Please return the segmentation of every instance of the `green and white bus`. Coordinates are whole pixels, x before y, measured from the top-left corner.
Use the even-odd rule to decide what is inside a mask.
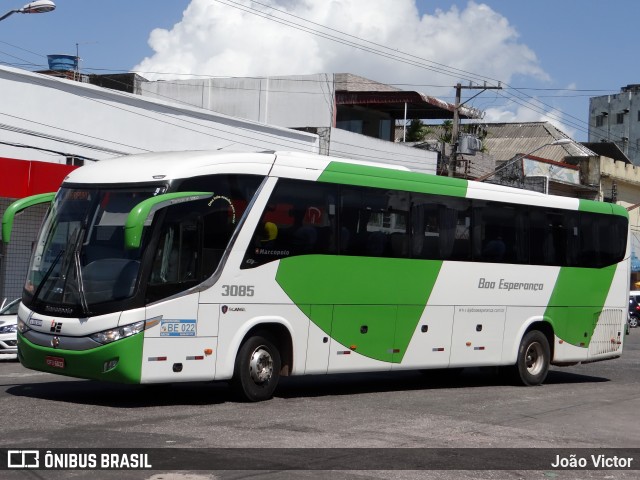
[[[620,206],[413,172],[403,168],[307,154],[271,152],[260,153],[178,152],[135,156],[103,161],[72,171],[56,194],[18,201],[3,217],[3,238],[9,241],[13,217],[25,206],[40,201],[52,201],[34,249],[19,314],[18,357],[27,368],[76,377],[130,383],[230,380],[242,397],[254,401],[271,398],[280,376],[356,372],[496,366],[507,366],[524,385],[537,385],[545,380],[550,364],[567,365],[616,358],[622,353],[627,311],[629,272],[628,213]]]

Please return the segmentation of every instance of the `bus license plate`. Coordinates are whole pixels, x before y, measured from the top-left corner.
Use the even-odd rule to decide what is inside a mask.
[[[60,357],[47,356],[46,359],[46,364],[47,366],[55,368],[64,369],[65,365],[65,361],[64,358]]]

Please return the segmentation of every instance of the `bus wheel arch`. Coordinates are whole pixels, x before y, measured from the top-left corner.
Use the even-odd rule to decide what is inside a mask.
[[[279,324],[260,324],[248,331],[242,341],[236,355],[232,380],[232,386],[237,396],[243,401],[262,401],[271,398],[277,386],[280,376],[287,376],[291,370],[292,362],[292,343],[291,336],[287,328]]]
[[[533,330],[537,330],[544,334],[546,338],[549,345],[550,351],[550,362],[552,362],[554,358],[555,348],[555,332],[552,324],[545,319],[534,322],[528,326],[524,334],[526,334]]]
[[[513,367],[514,378],[520,383],[526,386],[533,386],[542,384],[546,378],[553,357],[552,350],[553,340],[554,336],[552,326],[545,322],[536,322],[529,327],[522,337],[519,345],[516,363]]]

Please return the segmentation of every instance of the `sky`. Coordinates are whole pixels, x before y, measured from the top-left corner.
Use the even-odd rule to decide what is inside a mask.
[[[57,8],[51,13],[32,15],[15,14],[0,22],[0,64],[31,70],[45,69],[47,54],[79,54],[81,71],[88,74],[136,71],[149,80],[186,78],[190,75],[223,77],[309,74],[314,73],[350,73],[454,102],[455,84],[502,86],[502,90],[488,90],[471,99],[480,90],[463,90],[462,102],[483,111],[486,122],[550,121],[575,140],[587,142],[589,97],[619,93],[621,87],[640,82],[640,66],[634,20],[640,17],[640,1],[620,0],[606,3],[599,0],[538,0],[532,3],[509,0],[273,0],[55,0]],[[26,0],[0,0],[4,12],[21,7]]]

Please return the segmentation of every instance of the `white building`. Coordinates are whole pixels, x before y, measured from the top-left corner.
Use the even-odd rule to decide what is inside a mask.
[[[436,174],[437,154],[394,142],[395,121],[415,118],[452,119],[455,106],[418,92],[403,90],[351,74],[322,74],[257,78],[218,78],[141,82],[135,86],[144,97],[176,102],[262,123],[317,133],[320,137],[320,153],[371,161],[379,161],[407,166],[413,170]],[[467,107],[460,107],[461,118],[478,117],[480,112]]]

